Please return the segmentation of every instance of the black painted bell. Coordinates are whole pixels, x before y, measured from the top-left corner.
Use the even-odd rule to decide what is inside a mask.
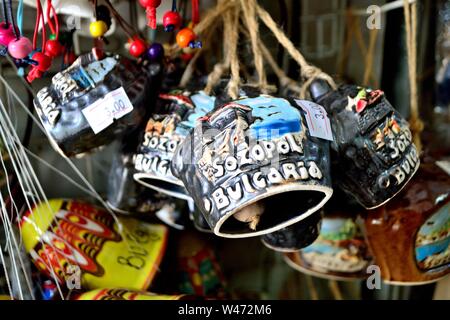
[[[143,185],[154,190],[173,197],[192,201],[183,184],[179,179],[173,176],[170,165],[176,148],[180,145],[195,125],[195,121],[214,108],[214,97],[207,95],[201,91],[191,94],[190,92],[177,90],[166,94],[160,94],[157,105],[156,113],[148,120],[143,139],[134,158],[135,170],[134,179]]]
[[[306,218],[322,207],[331,196],[332,192],[329,170],[329,144],[326,140],[312,136],[306,124],[305,112],[299,105],[310,102],[280,98],[267,95],[258,95],[253,97],[244,97],[221,106],[198,120],[195,128],[178,148],[172,162],[172,173],[181,179],[196,205],[201,211],[216,235],[231,238],[258,236],[282,229]]]
[[[316,80],[310,87],[310,94],[316,102],[324,106],[331,118],[334,140],[331,144],[331,150],[333,181],[345,191],[354,196],[366,209],[373,209],[380,206],[390,200],[407,184],[418,168],[420,162],[416,148],[412,142],[412,137],[407,123],[386,99],[383,92],[379,90],[372,90],[351,85],[344,85],[333,91],[324,80]]]
[[[319,235],[321,223],[321,213],[318,211],[299,222],[278,231],[265,235],[261,237],[262,242],[266,247],[279,252],[295,252],[312,244],[316,240]]]
[[[154,213],[163,208],[169,201],[168,197],[160,194],[139,184],[133,179],[134,167],[131,154],[126,154],[116,153],[113,159],[108,177],[107,192],[107,205],[113,210],[119,213],[125,214],[148,213]]]
[[[51,85],[40,90],[34,102],[36,110],[53,147],[64,156],[78,156],[107,144],[119,137],[125,136],[147,119],[153,101],[160,86],[162,71],[161,65],[146,63],[139,65],[133,61],[117,56],[99,57],[95,50],[79,57],[71,66],[53,77]]]

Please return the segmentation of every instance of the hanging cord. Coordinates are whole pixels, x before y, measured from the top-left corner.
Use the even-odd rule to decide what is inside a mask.
[[[173,12],[177,12],[177,2],[178,1],[174,0],[172,2],[172,7],[171,11]]]
[[[8,14],[12,25],[12,29],[17,41],[19,39],[20,35],[18,32],[18,30],[17,26],[15,22],[14,15],[12,11],[12,2],[13,1],[9,0],[8,1],[6,4],[7,10],[6,14],[8,17]]]
[[[194,27],[194,32],[197,34],[203,34],[203,39],[205,44],[201,50],[197,50],[193,57],[190,61],[185,70],[180,81],[179,86],[181,87],[185,87],[192,77],[196,63],[202,54],[204,54],[211,45],[211,41],[214,34],[218,34],[214,32],[216,32],[224,13],[230,9],[234,5],[233,2],[235,1],[219,1],[217,5],[212,9],[205,14],[201,22]],[[174,44],[171,51],[174,52],[178,51],[179,49],[178,45]]]
[[[410,89],[410,117],[409,122],[413,137],[413,141],[420,153],[422,146],[420,138],[421,132],[423,131],[424,125],[420,118],[418,103],[417,78],[417,44],[416,40],[417,26],[417,3],[415,2],[410,5],[408,0],[404,0],[404,10],[406,30],[407,58],[408,56],[408,69]]]
[[[36,0],[36,6],[37,10],[36,17],[35,28],[33,36],[33,50],[37,50],[37,42],[38,32],[40,25],[41,21],[42,23],[42,51],[45,47],[46,37],[46,32],[44,18],[42,6],[40,0]]]
[[[265,59],[275,74],[279,79],[280,85],[282,87],[288,89],[297,94],[300,95],[301,91],[301,87],[298,85],[296,81],[286,75],[285,73],[279,66],[273,57],[268,49],[264,44],[265,43],[260,42],[260,48]]]
[[[247,27],[250,32],[250,38],[252,46],[252,50],[254,57],[254,63],[256,71],[258,75],[258,85],[263,93],[266,93],[267,89],[267,79],[265,71],[264,66],[262,55],[259,45],[260,39],[259,32],[259,28],[256,14],[256,10],[257,4],[256,0],[240,0],[243,12],[244,17]]]
[[[24,6],[23,4],[23,0],[19,0],[19,2],[17,10],[17,24],[20,34],[23,34],[23,10]]]
[[[56,11],[53,5],[52,0],[48,0],[47,2],[46,15],[46,20],[49,27],[53,35],[54,34],[55,35],[55,39],[58,40],[59,36],[59,21],[57,16]],[[53,20],[52,22],[51,16],[53,16]]]
[[[6,4],[6,0],[2,0],[2,12],[3,18],[5,22],[6,27],[8,28],[9,26],[9,20],[7,12]]]
[[[111,3],[110,0],[105,0],[105,2],[109,8],[111,12],[121,27],[128,36],[130,39],[134,39],[138,32],[124,19],[121,16],[114,7]]]
[[[93,1],[94,9],[94,16],[95,20],[97,20],[98,14],[98,1],[96,0]]]
[[[237,46],[237,34],[235,40],[231,39],[232,35],[232,24],[233,20],[231,12],[229,10],[223,13],[223,26],[224,28],[223,33],[224,37],[223,44],[223,61],[216,63],[214,67],[212,72],[208,75],[207,84],[205,88],[204,87],[204,92],[209,95],[214,87],[220,80],[224,72],[230,68],[231,61],[230,60],[230,48],[233,41]],[[227,0],[220,0],[223,2]]]
[[[193,0],[191,1],[192,11],[192,15],[191,19],[192,23],[192,27],[193,27],[198,24],[200,20],[199,11],[199,0]]]
[[[369,85],[370,79],[375,77],[373,73],[373,64],[376,46],[375,46],[377,39],[378,34],[378,30],[379,29],[375,28],[370,31],[369,44],[369,46],[367,50],[367,53],[365,63],[365,68],[363,80],[363,84],[365,85]],[[374,86],[377,86],[378,81],[374,81]]]
[[[225,32],[228,32],[227,56],[230,61],[231,78],[228,84],[227,92],[229,96],[234,99],[238,98],[239,87],[240,83],[239,60],[237,50],[239,31],[239,18],[240,10],[238,6],[229,12],[226,12],[224,18],[226,24],[228,21],[229,27],[225,26]]]
[[[369,49],[366,45],[361,30],[361,18],[354,15],[354,9],[350,7],[346,11],[346,32],[344,48],[343,49],[338,60],[338,74],[344,74],[346,70],[351,47],[354,39],[355,40],[363,59],[365,59],[365,66],[363,78],[363,84],[367,86],[372,81],[373,87],[379,87],[379,82],[374,74],[373,63],[375,50],[375,46],[378,34],[378,29],[374,29],[370,31],[369,42]]]
[[[264,23],[272,32],[280,43],[281,43],[291,56],[299,65],[301,68],[300,72],[304,79],[304,83],[302,84],[300,97],[303,98],[307,97],[307,93],[309,86],[312,82],[318,78],[322,79],[328,82],[332,88],[336,89],[336,85],[333,79],[327,74],[318,68],[307,63],[307,62],[301,53],[297,50],[293,44],[287,37],[284,33],[277,25],[268,12],[262,8],[257,4],[256,10],[260,18]]]
[[[225,17],[228,16],[228,10],[226,13],[224,12],[222,17],[224,38],[223,45],[223,61],[219,62],[215,64],[212,72],[208,76],[208,80],[206,86],[203,90],[207,94],[209,95],[214,87],[220,80],[222,76],[230,67],[230,57],[227,50],[230,46],[229,39],[228,40],[231,24],[230,26],[230,21],[226,21]],[[226,0],[221,0],[221,2],[228,1]]]

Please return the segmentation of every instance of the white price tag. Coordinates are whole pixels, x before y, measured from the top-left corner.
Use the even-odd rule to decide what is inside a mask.
[[[330,121],[327,114],[326,110],[321,106],[313,102],[305,100],[301,100],[295,99],[296,103],[306,112],[306,118],[309,131],[310,135],[316,137],[328,140],[333,141],[333,137],[331,129]]]
[[[98,100],[84,109],[82,111],[85,117],[95,134],[97,134],[113,123],[114,119],[119,119],[129,113],[133,110],[133,106],[122,86],[104,96],[102,99]]]

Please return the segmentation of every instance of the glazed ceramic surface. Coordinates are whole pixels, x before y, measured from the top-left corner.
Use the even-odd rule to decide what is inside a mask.
[[[323,219],[318,239],[309,246],[295,253],[290,253],[286,254],[285,258],[289,265],[298,270],[318,277],[332,279],[347,280],[358,279],[367,277],[367,268],[373,261],[360,226],[356,223],[354,215],[347,213],[335,213],[326,215]]]
[[[258,94],[253,96],[245,96],[237,100],[218,107],[197,121],[195,128],[178,148],[172,162],[172,173],[181,179],[196,205],[201,211],[216,235],[227,237],[245,237],[261,235],[279,230],[304,219],[322,207],[332,194],[331,182],[329,174],[329,141],[311,136],[307,127],[304,112],[294,100]],[[251,222],[246,219],[251,215]]]
[[[381,269],[383,279],[388,282],[407,285],[422,284],[435,281],[450,273],[450,176],[440,168],[433,163],[424,163],[420,167],[416,175],[408,186],[393,200],[386,205],[368,213],[365,218],[365,226],[369,243],[377,263]]]
[[[263,244],[269,248],[281,252],[294,252],[310,245],[316,240],[319,234],[321,223],[321,215],[319,211],[317,212],[299,222],[287,227],[273,233],[267,234],[261,237]]]
[[[134,167],[131,154],[126,154],[116,153],[112,162],[108,178],[107,193],[107,202],[111,209],[119,213],[127,214],[140,213],[154,213],[160,210],[169,203],[168,197],[145,187],[138,183],[133,179]]]
[[[143,139],[134,158],[135,170],[134,179],[145,186],[162,193],[178,198],[189,200],[191,199],[182,182],[177,178],[173,176],[171,169],[171,161],[176,149],[194,127],[197,119],[203,116],[214,108],[214,97],[208,96],[203,91],[192,93],[178,90],[165,94],[160,94],[159,97],[157,113],[151,116],[147,123]]]
[[[101,58],[92,52],[79,57],[70,67],[54,76],[51,85],[40,90],[34,102],[35,107],[41,121],[54,148],[62,154],[69,157],[83,154],[111,142],[118,137],[129,134],[146,119],[151,109],[148,101],[153,101],[158,90],[162,73],[162,67],[158,64],[139,65],[132,61],[118,56]]]
[[[384,204],[392,198],[407,184],[418,168],[420,163],[416,148],[412,142],[412,137],[407,123],[386,99],[383,92],[379,90],[372,90],[355,86],[342,86],[335,92],[324,82],[316,81],[311,86],[311,94],[316,101],[325,107],[331,118],[334,140],[331,144],[332,168],[333,180],[335,184],[357,199],[365,208],[372,209]]]
[[[24,214],[20,225],[24,246],[37,268],[49,277],[54,273],[60,284],[66,284],[67,275],[77,273],[80,277],[80,286],[85,289],[93,289],[109,287],[125,287],[137,290],[145,290],[152,282],[165,251],[168,232],[165,226],[146,223],[130,218],[118,218],[118,222],[107,211],[88,203],[74,200],[52,199],[48,204],[42,203]],[[119,230],[119,222],[123,230]]]

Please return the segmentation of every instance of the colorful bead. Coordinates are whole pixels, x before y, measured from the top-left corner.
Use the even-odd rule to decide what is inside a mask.
[[[108,27],[106,23],[105,22],[101,20],[96,20],[98,21],[91,22],[90,27],[90,32],[92,36],[92,37],[96,38],[101,37],[108,31]]]
[[[149,48],[147,52],[147,55],[149,59],[154,60],[160,60],[164,55],[164,50],[163,46],[159,43],[153,43]]]
[[[6,23],[2,22],[1,24],[0,22],[0,45],[7,46],[8,46],[10,42],[16,38],[11,24],[10,23],[7,27]]]
[[[48,56],[41,52],[35,52],[32,57],[32,60],[34,60],[39,63],[38,64],[36,67],[39,71],[44,72],[48,70],[51,67],[52,61],[51,57]]]
[[[45,49],[45,54],[53,58],[58,56],[62,53],[63,49],[63,47],[59,42],[58,40],[49,40],[46,42]]]
[[[130,54],[135,57],[139,57],[142,56],[147,49],[147,45],[146,45],[145,41],[139,38],[135,38],[131,43],[129,49]]]
[[[173,11],[169,11],[164,14],[163,19],[163,23],[164,29],[166,32],[170,32],[174,30],[179,28],[181,24],[181,17],[178,12]]]
[[[18,59],[22,59],[28,56],[32,51],[32,44],[31,42],[28,38],[20,36],[19,39],[15,39],[9,43],[8,47],[8,51],[10,55],[14,58]]]
[[[182,48],[188,48],[186,47],[196,48],[200,48],[201,46],[201,42],[197,41],[195,41],[196,37],[196,35],[192,29],[188,28],[184,28],[177,33],[176,40],[177,44]]]

